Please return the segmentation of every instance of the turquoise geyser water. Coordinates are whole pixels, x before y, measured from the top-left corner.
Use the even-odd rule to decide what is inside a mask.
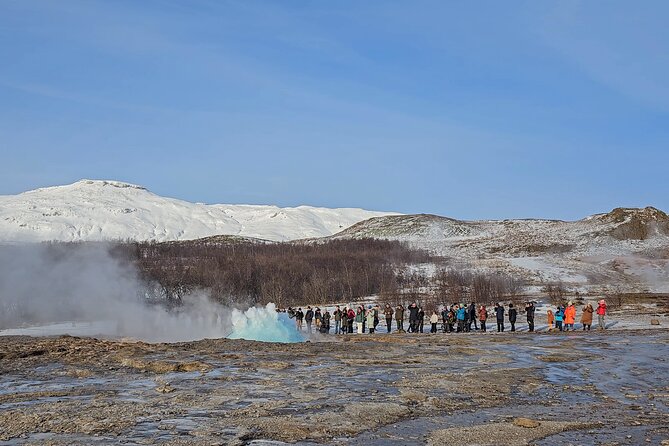
[[[243,339],[267,342],[274,342],[289,343],[302,342],[305,340],[302,334],[296,329],[294,321],[290,319],[286,313],[278,313],[274,304],[270,303],[265,307],[252,307],[245,311],[233,310],[232,315],[233,332],[227,337],[231,339]]]

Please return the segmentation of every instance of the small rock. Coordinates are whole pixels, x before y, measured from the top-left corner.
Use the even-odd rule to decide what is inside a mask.
[[[513,424],[516,426],[527,428],[535,428],[539,427],[541,423],[535,420],[534,420],[527,418],[517,418],[513,420]]]
[[[171,387],[169,383],[164,383],[155,388],[156,391],[160,393],[170,393],[174,391],[175,389],[172,387]]]
[[[660,325],[660,323],[659,319],[651,319],[650,323],[652,324],[650,325]]]

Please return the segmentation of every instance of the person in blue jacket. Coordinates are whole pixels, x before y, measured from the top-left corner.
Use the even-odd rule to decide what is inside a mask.
[[[504,332],[505,326],[504,322],[504,318],[505,312],[504,307],[501,303],[497,303],[495,307],[495,311],[497,323],[497,331],[500,332]]]
[[[554,315],[555,319],[555,325],[558,330],[559,328],[559,331],[563,331],[564,310],[562,306],[558,306]]]
[[[463,332],[465,328],[465,322],[466,310],[464,305],[460,304],[456,312],[457,326],[457,332]]]

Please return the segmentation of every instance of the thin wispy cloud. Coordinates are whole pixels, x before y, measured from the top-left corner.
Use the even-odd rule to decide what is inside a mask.
[[[354,206],[410,212],[431,212],[466,218],[545,216],[570,219],[618,205],[662,205],[665,196],[651,183],[662,162],[644,165],[646,159],[666,160],[666,62],[661,57],[667,44],[658,20],[643,14],[622,3],[604,9],[591,3],[488,2],[480,6],[435,1],[302,3],[252,1],[136,2],[63,1],[58,3],[29,1],[0,3],[0,47],[8,62],[0,71],[0,143],[12,153],[1,166],[0,194],[87,177],[114,178],[142,184],[157,192],[196,201]],[[614,179],[644,169],[647,174],[634,177],[630,188]]]

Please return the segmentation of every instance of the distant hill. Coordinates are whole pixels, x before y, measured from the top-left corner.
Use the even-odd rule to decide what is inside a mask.
[[[214,204],[208,205],[159,196],[140,186],[116,181],[82,180],[70,185],[41,188],[16,195],[0,196],[0,241],[95,241],[110,240],[167,241],[196,239],[210,236],[227,235],[282,241],[331,235],[365,219],[389,214],[358,209],[333,209],[304,206],[292,208],[280,208],[275,206]]]
[[[473,268],[481,268],[515,273],[537,284],[553,281],[562,281],[575,287],[613,288],[634,291],[669,292],[669,215],[657,209],[649,207],[641,209],[617,208],[609,213],[594,215],[578,221],[538,220],[464,221],[432,215],[396,215],[373,218],[356,224],[336,234],[333,238],[363,238],[370,237],[404,241]]]

